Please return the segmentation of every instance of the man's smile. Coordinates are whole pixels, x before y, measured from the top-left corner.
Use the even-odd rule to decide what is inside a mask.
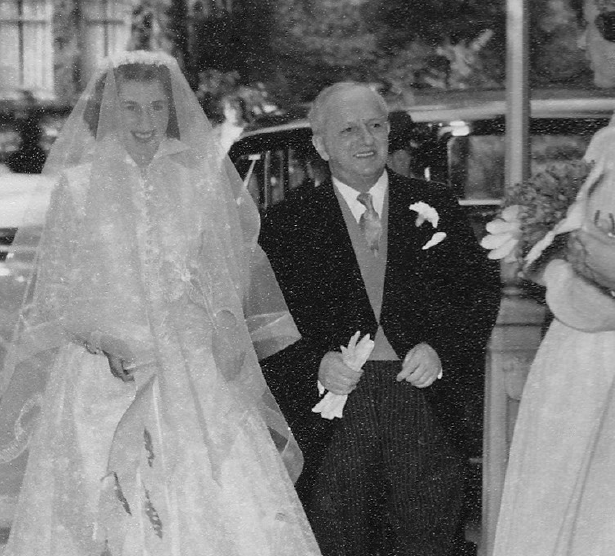
[[[371,150],[367,152],[361,152],[354,155],[357,158],[367,158],[375,156],[377,154],[375,150]]]

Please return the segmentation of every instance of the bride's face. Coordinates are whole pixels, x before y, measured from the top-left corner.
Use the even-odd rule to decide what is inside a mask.
[[[140,165],[149,164],[158,149],[161,142],[165,137],[169,121],[169,103],[162,84],[157,80],[147,81],[121,80],[119,84],[119,93],[121,109],[122,131],[125,147],[132,158]]]

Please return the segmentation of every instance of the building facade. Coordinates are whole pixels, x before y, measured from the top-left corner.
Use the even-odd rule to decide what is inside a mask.
[[[0,0],[0,96],[11,99],[26,90],[37,99],[68,101],[82,88],[100,59],[113,53],[126,49],[130,40],[131,16],[135,2],[131,0]]]
[[[203,17],[221,10],[228,12],[232,11],[232,0],[0,0],[0,100],[17,98],[26,91],[36,99],[70,103],[83,89],[101,59],[109,55],[143,44],[142,28],[135,33],[133,27],[140,18],[149,17],[149,48],[172,50],[165,42],[161,31],[169,8],[184,5],[188,19],[193,15]]]

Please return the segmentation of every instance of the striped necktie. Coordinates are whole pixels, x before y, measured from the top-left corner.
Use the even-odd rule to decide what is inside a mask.
[[[369,248],[377,255],[379,247],[379,242],[382,232],[382,226],[379,215],[374,208],[371,194],[367,193],[362,193],[357,196],[357,200],[364,205],[366,209],[359,219],[359,226],[365,237]]]

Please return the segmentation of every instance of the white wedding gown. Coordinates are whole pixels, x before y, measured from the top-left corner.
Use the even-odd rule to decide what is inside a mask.
[[[615,556],[615,365],[615,299],[577,275],[566,261],[557,260],[549,263],[545,273],[548,304],[555,317],[537,353],[524,388],[519,414],[515,426],[495,542],[494,556]],[[589,200],[588,219],[599,209],[604,219],[609,212],[615,213],[615,184],[610,177],[615,173],[607,164],[607,178]],[[615,141],[615,128],[611,125],[596,136],[588,152],[590,161],[602,156],[611,157]]]
[[[161,311],[159,326],[164,332],[157,347],[169,360],[181,363],[160,374],[156,361],[144,364],[135,372],[136,382],[127,384],[112,376],[105,355],[93,355],[74,342],[60,348],[48,380],[38,428],[30,444],[29,457],[9,540],[3,556],[134,556],[138,555],[191,556],[306,556],[320,554],[291,481],[265,422],[231,382],[220,381],[212,351],[212,325],[205,310],[184,292],[171,301],[159,298],[158,275],[150,273],[152,301]],[[142,248],[144,268],[159,254],[156,244]],[[149,222],[146,213],[138,226],[139,242],[145,246]],[[72,193],[78,198],[79,179],[71,183]],[[136,202],[143,207],[145,196],[138,192]]]
[[[541,345],[524,388],[522,402],[514,433],[497,531],[494,556],[612,556],[615,552],[615,475],[612,468],[615,455],[615,329],[601,332],[585,332],[571,327],[558,320],[555,306],[556,316]],[[558,266],[549,269],[554,280],[565,282],[571,278],[562,260]],[[603,310],[615,311],[610,300],[604,299]]]

